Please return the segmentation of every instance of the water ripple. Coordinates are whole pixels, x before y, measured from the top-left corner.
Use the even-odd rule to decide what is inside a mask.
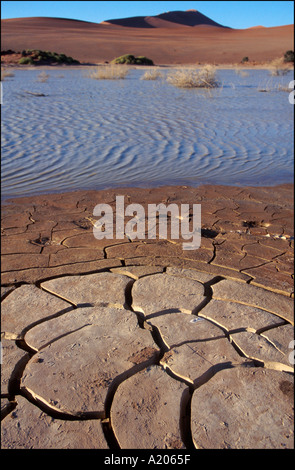
[[[293,181],[293,107],[289,104],[287,93],[281,92],[257,93],[258,85],[267,80],[267,71],[251,71],[248,77],[239,77],[232,71],[220,71],[222,82],[232,84],[213,91],[209,94],[201,90],[178,90],[164,81],[154,82],[139,80],[142,70],[133,70],[125,81],[97,81],[89,79],[79,70],[64,71],[64,78],[60,78],[58,70],[50,70],[48,83],[36,83],[37,71],[17,70],[13,79],[4,83],[4,102],[2,116],[2,196],[8,196],[77,189],[96,189],[126,185],[155,186],[161,184],[200,184],[204,183],[265,185]],[[25,90],[43,93],[48,96],[40,97],[26,94]]]

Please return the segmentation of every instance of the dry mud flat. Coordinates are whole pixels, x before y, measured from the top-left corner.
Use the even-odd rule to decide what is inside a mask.
[[[90,191],[16,199],[2,206],[2,316],[1,327],[3,356],[2,373],[2,449],[250,449],[293,448],[293,357],[293,186],[283,185],[275,188],[246,188],[215,186]],[[182,240],[167,239],[97,240],[93,234],[93,207],[100,202],[115,208],[116,195],[124,195],[126,204],[139,203],[146,207],[148,203],[201,204],[202,218],[201,248],[182,251]]]

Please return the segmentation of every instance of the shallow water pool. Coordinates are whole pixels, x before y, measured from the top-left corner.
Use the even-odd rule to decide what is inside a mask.
[[[293,122],[294,106],[289,103],[289,93],[278,89],[292,81],[292,72],[285,76],[271,77],[268,70],[249,70],[241,75],[232,70],[218,70],[219,88],[208,91],[201,89],[179,89],[167,83],[164,77],[173,70],[163,69],[163,77],[153,81],[141,80],[144,70],[132,70],[124,80],[92,80],[88,68],[71,69],[51,69],[45,71],[49,76],[46,82],[39,82],[40,69],[16,70],[14,77],[6,78],[3,84],[2,125],[2,198],[51,192],[60,192],[81,189],[99,189],[128,186],[152,187],[169,184],[182,184],[195,186],[206,183],[230,185],[273,185],[293,181]],[[30,93],[41,93],[46,96],[37,96]]]

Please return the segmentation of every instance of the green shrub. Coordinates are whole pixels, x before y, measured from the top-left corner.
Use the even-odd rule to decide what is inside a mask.
[[[19,61],[18,63],[21,65],[32,64],[34,63],[33,59],[30,57],[22,57]]]
[[[110,62],[113,64],[134,64],[135,62],[135,58],[134,56],[130,54],[126,54],[126,55],[121,56],[117,58]]]
[[[288,50],[284,55],[284,62],[294,62],[294,51],[292,50]]]
[[[19,62],[19,64],[36,64],[44,62],[55,63],[75,64],[79,64],[79,61],[67,56],[63,53],[59,54],[56,52],[37,50],[28,49],[22,51],[22,57]]]
[[[242,62],[242,63],[250,61],[248,60],[250,59],[246,56],[244,57],[243,58],[241,62]]]
[[[145,65],[153,65],[153,61],[144,56],[140,56],[136,58],[134,55],[130,54],[126,54],[124,55],[119,57],[111,61],[111,64],[118,64]]]
[[[70,57],[66,57],[65,62],[69,64],[79,64],[79,61],[76,60],[69,56]]]
[[[143,56],[139,56],[135,59],[136,63],[136,64],[141,65],[154,65],[152,60],[147,58],[148,57]]]

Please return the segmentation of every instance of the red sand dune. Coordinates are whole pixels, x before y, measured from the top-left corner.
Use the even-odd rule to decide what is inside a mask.
[[[281,56],[289,49],[294,49],[293,41],[294,25],[288,25],[270,28],[263,28],[257,27],[240,30],[232,29],[218,24],[196,11],[166,13],[151,17],[143,17],[127,18],[120,20],[110,20],[99,24],[69,19],[40,17],[1,20],[1,30],[2,50],[11,49],[17,51],[25,49],[37,49],[53,51],[71,56],[81,62],[102,63],[124,54],[144,55],[152,59],[155,64],[186,64],[207,63],[226,64],[240,62],[244,56],[248,56],[250,61],[265,62]]]
[[[193,10],[181,11],[176,11],[163,13],[152,17],[148,16],[132,17],[120,19],[110,20],[103,22],[105,24],[113,24],[121,26],[129,27],[160,28],[165,27],[165,28],[185,26],[209,25],[213,26],[224,27],[209,18],[201,13],[197,11],[192,9]]]

